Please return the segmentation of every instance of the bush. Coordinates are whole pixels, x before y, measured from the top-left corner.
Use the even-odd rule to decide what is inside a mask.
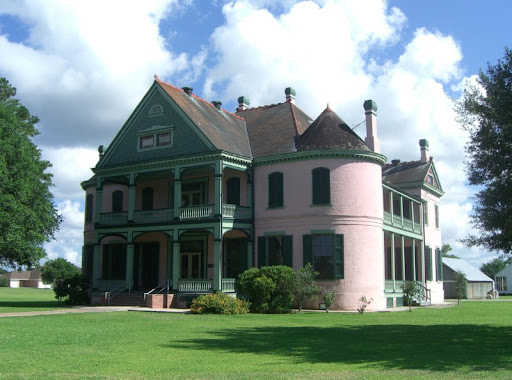
[[[62,300],[69,304],[75,305],[87,303],[89,302],[89,296],[88,292],[90,287],[90,285],[85,277],[79,274],[74,274],[66,278],[55,280],[54,291],[59,302]]]
[[[270,267],[252,268],[242,273],[236,281],[236,291],[249,300],[251,301],[251,312],[268,313],[289,313],[291,310],[295,277],[295,273],[292,268],[285,266],[268,266]]]
[[[0,287],[9,287],[9,278],[5,277],[0,277]]]
[[[197,314],[207,314],[205,313],[234,315],[235,314],[245,314],[249,312],[250,303],[247,301],[239,299],[229,296],[222,292],[215,292],[217,293],[202,295],[192,301],[191,312]]]
[[[305,266],[296,270],[295,275],[293,291],[294,298],[298,306],[299,312],[301,312],[303,305],[305,301],[312,300],[316,298],[320,289],[316,284],[315,279],[319,273],[314,271],[313,267],[309,262]]]

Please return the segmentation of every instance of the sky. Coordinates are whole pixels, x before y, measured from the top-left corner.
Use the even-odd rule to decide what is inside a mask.
[[[378,104],[378,132],[382,152],[389,160],[415,161],[420,158],[419,139],[427,138],[444,192],[440,213],[443,243],[452,245],[453,253],[477,266],[493,258],[497,253],[465,247],[458,241],[472,231],[470,219],[475,188],[468,186],[464,168],[464,148],[468,137],[455,120],[452,102],[460,97],[465,84],[474,81],[479,71],[503,57],[505,45],[510,47],[512,2],[505,0],[425,0],[320,0],[316,1],[272,0],[209,1],[199,0],[157,0],[149,1],[111,0],[68,1],[64,0],[1,0],[0,5],[0,77],[5,77],[17,90],[17,97],[40,121],[37,126],[41,133],[34,140],[52,166],[55,203],[64,220],[55,240],[45,246],[49,259],[63,257],[80,266],[84,218],[84,193],[79,183],[89,178],[98,159],[98,145],[108,145],[152,84],[155,76],[179,87],[192,86],[196,95],[208,100],[221,100],[225,109],[235,111],[237,97],[249,96],[252,107],[285,101],[284,88],[291,86],[297,90],[296,105],[315,119],[328,105],[364,139],[364,125],[357,127],[364,119],[363,101],[371,98]]]

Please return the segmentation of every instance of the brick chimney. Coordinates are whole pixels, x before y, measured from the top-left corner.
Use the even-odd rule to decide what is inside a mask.
[[[244,96],[240,96],[238,99],[239,106],[237,107],[237,111],[241,111],[246,110],[249,108],[250,101],[249,98],[248,98]]]
[[[295,89],[289,87],[285,89],[286,98],[286,102],[291,102],[289,103],[295,104],[295,99],[296,93]]]
[[[367,100],[364,102],[364,106],[366,118],[366,131],[367,135],[365,139],[365,142],[372,151],[376,153],[380,153],[380,144],[379,140],[377,136],[377,104],[372,100]]]
[[[427,139],[420,139],[419,142],[421,154],[421,162],[427,163],[430,159],[429,148],[429,143]]]

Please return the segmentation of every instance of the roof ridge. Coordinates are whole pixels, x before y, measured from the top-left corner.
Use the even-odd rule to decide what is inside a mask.
[[[271,107],[280,105],[288,103],[289,102],[282,102],[280,103],[275,103],[267,105],[260,105],[262,106],[248,108],[244,110],[240,110],[237,112],[243,112],[251,110],[254,110],[267,107]]]
[[[155,74],[154,77],[155,81],[161,85],[165,85],[181,92],[184,92],[184,90],[166,82],[162,80]],[[206,104],[216,108],[216,106],[212,103],[202,98],[197,95],[192,93],[191,96],[200,101]],[[223,108],[221,108],[222,111],[237,118],[241,120],[245,120],[245,119],[238,115]]]
[[[293,104],[291,101],[289,102],[292,115],[294,126],[296,134],[296,136],[298,136],[300,135],[297,123],[296,116],[294,110]]]

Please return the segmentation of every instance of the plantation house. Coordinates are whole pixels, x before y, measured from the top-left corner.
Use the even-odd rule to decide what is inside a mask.
[[[368,309],[383,309],[402,305],[403,280],[417,281],[424,301],[443,302],[443,296],[439,207],[443,193],[426,140],[420,140],[419,161],[386,164],[377,135],[377,105],[371,100],[364,102],[367,135],[364,141],[328,106],[314,121],[295,105],[295,90],[287,87],[285,102],[251,109],[247,97],[240,97],[236,114],[222,109],[219,101],[208,102],[194,95],[191,87],[177,88],[156,78],[154,83],[107,149],[100,146],[100,159],[93,171],[94,176],[81,184],[86,193],[83,268],[97,292],[115,289],[135,293],[170,286],[178,296],[221,290],[233,293],[235,277],[249,267],[284,264],[296,269],[310,262],[319,273],[318,282],[320,287],[337,292],[336,309],[356,310],[362,295],[374,299]],[[319,308],[320,296],[311,306]]]

